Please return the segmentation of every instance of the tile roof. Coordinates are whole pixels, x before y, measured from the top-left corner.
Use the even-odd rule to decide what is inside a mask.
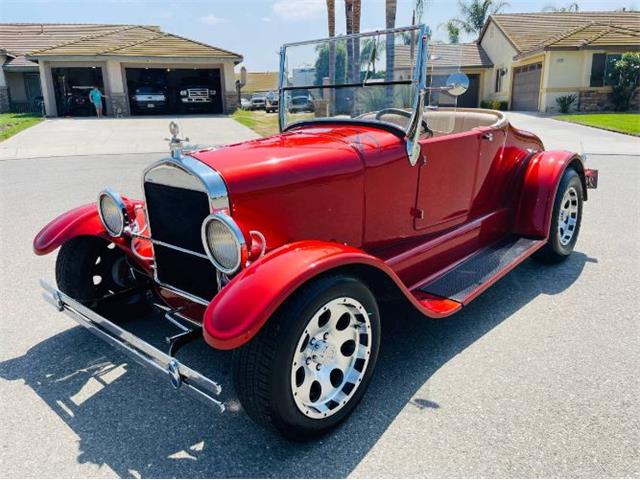
[[[90,56],[101,55],[134,56],[185,57],[208,57],[227,58],[242,61],[241,55],[206,44],[161,31],[159,27],[135,25],[69,24],[0,24],[0,48],[12,54],[17,58],[4,64],[10,67],[16,65],[24,66],[35,65],[28,57],[63,56]]]
[[[476,43],[447,44],[443,43],[431,43],[429,46],[429,58],[428,62],[429,68],[456,68],[460,66],[469,67],[491,67],[493,65],[489,57],[482,47]],[[415,62],[410,59],[411,50],[410,46],[402,45],[396,45],[395,50],[395,60],[396,68],[413,68]]]
[[[480,37],[482,39],[487,27],[491,20],[502,30],[521,56],[530,53],[548,48],[583,48],[587,46],[635,46],[639,44],[637,36],[640,31],[640,12],[628,11],[608,11],[604,12],[549,12],[494,14],[486,24]]]
[[[278,72],[247,72],[247,81],[242,90],[245,92],[265,92],[277,90]],[[240,80],[240,74],[236,72],[236,80]]]

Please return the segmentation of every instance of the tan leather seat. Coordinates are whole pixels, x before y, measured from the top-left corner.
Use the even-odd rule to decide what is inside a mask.
[[[506,119],[503,113],[497,111],[482,109],[455,109],[448,110],[442,109],[440,110],[431,110],[425,111],[424,116],[429,126],[434,131],[434,136],[438,136],[469,131],[478,127],[499,127]]]

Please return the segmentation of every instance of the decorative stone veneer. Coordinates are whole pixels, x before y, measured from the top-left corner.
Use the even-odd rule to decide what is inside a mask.
[[[225,92],[224,96],[225,100],[225,113],[230,114],[234,112],[239,107],[237,94],[234,92]]]
[[[129,103],[127,97],[124,93],[110,93],[109,98],[110,106],[109,115],[115,117],[121,117],[130,116]]]
[[[614,110],[614,105],[612,99],[612,92],[608,91],[594,90],[586,90],[579,93],[579,111],[585,112],[604,111],[610,111]],[[637,88],[630,104],[630,111],[636,111],[640,110],[640,88]]]
[[[9,88],[7,86],[4,86],[0,87],[0,113],[4,113],[9,112],[10,108]]]

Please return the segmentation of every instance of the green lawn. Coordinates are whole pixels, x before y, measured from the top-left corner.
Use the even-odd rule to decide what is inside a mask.
[[[264,137],[278,133],[279,129],[278,124],[278,113],[267,113],[264,111],[251,111],[239,109],[232,114],[232,118],[234,119],[243,125],[253,130],[260,135]]]
[[[556,119],[604,129],[635,135],[640,135],[640,114],[636,113],[598,113],[594,114],[581,114],[561,115],[552,117]]]
[[[238,109],[230,116],[235,120],[253,130],[263,137],[270,136],[279,133],[278,113],[267,113],[263,110],[251,111]],[[313,113],[305,112],[300,113],[288,113],[287,118],[289,123],[315,117]]]
[[[0,141],[5,140],[19,132],[36,124],[43,120],[42,117],[26,113],[6,113],[4,114],[0,114]]]

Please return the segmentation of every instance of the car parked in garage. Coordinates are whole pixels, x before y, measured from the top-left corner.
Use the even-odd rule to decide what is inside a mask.
[[[217,94],[216,90],[211,89],[206,85],[195,83],[191,84],[185,84],[180,87],[179,94],[180,101],[184,110],[205,110],[213,101],[213,97]]]
[[[131,97],[131,105],[133,110],[139,112],[165,112],[167,105],[167,95],[164,87],[157,85],[141,85],[135,89],[134,93]]]
[[[185,344],[201,337],[211,348],[234,351],[232,362],[234,389],[246,413],[257,422],[296,440],[318,437],[346,419],[362,398],[373,376],[379,351],[382,323],[380,301],[396,300],[431,320],[455,314],[529,257],[548,263],[559,263],[570,257],[578,239],[587,189],[597,186],[597,171],[585,168],[581,155],[567,150],[546,150],[538,136],[511,125],[502,111],[428,106],[425,98],[434,89],[457,98],[466,92],[470,81],[464,73],[453,72],[442,87],[426,86],[429,30],[423,25],[351,36],[355,40],[371,40],[378,46],[413,39],[414,73],[400,80],[366,81],[355,83],[323,84],[329,104],[325,116],[300,119],[288,106],[306,86],[288,85],[288,65],[316,63],[318,54],[340,38],[284,45],[281,51],[279,134],[238,144],[187,152],[176,123],[171,123],[170,157],[158,160],[141,174],[144,199],[130,199],[108,188],[99,193],[96,201],[66,212],[46,225],[33,240],[34,251],[41,256],[61,247],[55,265],[57,288],[44,284],[52,304],[104,340],[169,378],[175,388],[181,387],[222,410],[221,385],[175,358]],[[128,320],[143,306],[161,312],[178,331],[168,338],[167,353],[127,330]],[[336,108],[337,94],[345,85],[353,91],[344,110]]]

